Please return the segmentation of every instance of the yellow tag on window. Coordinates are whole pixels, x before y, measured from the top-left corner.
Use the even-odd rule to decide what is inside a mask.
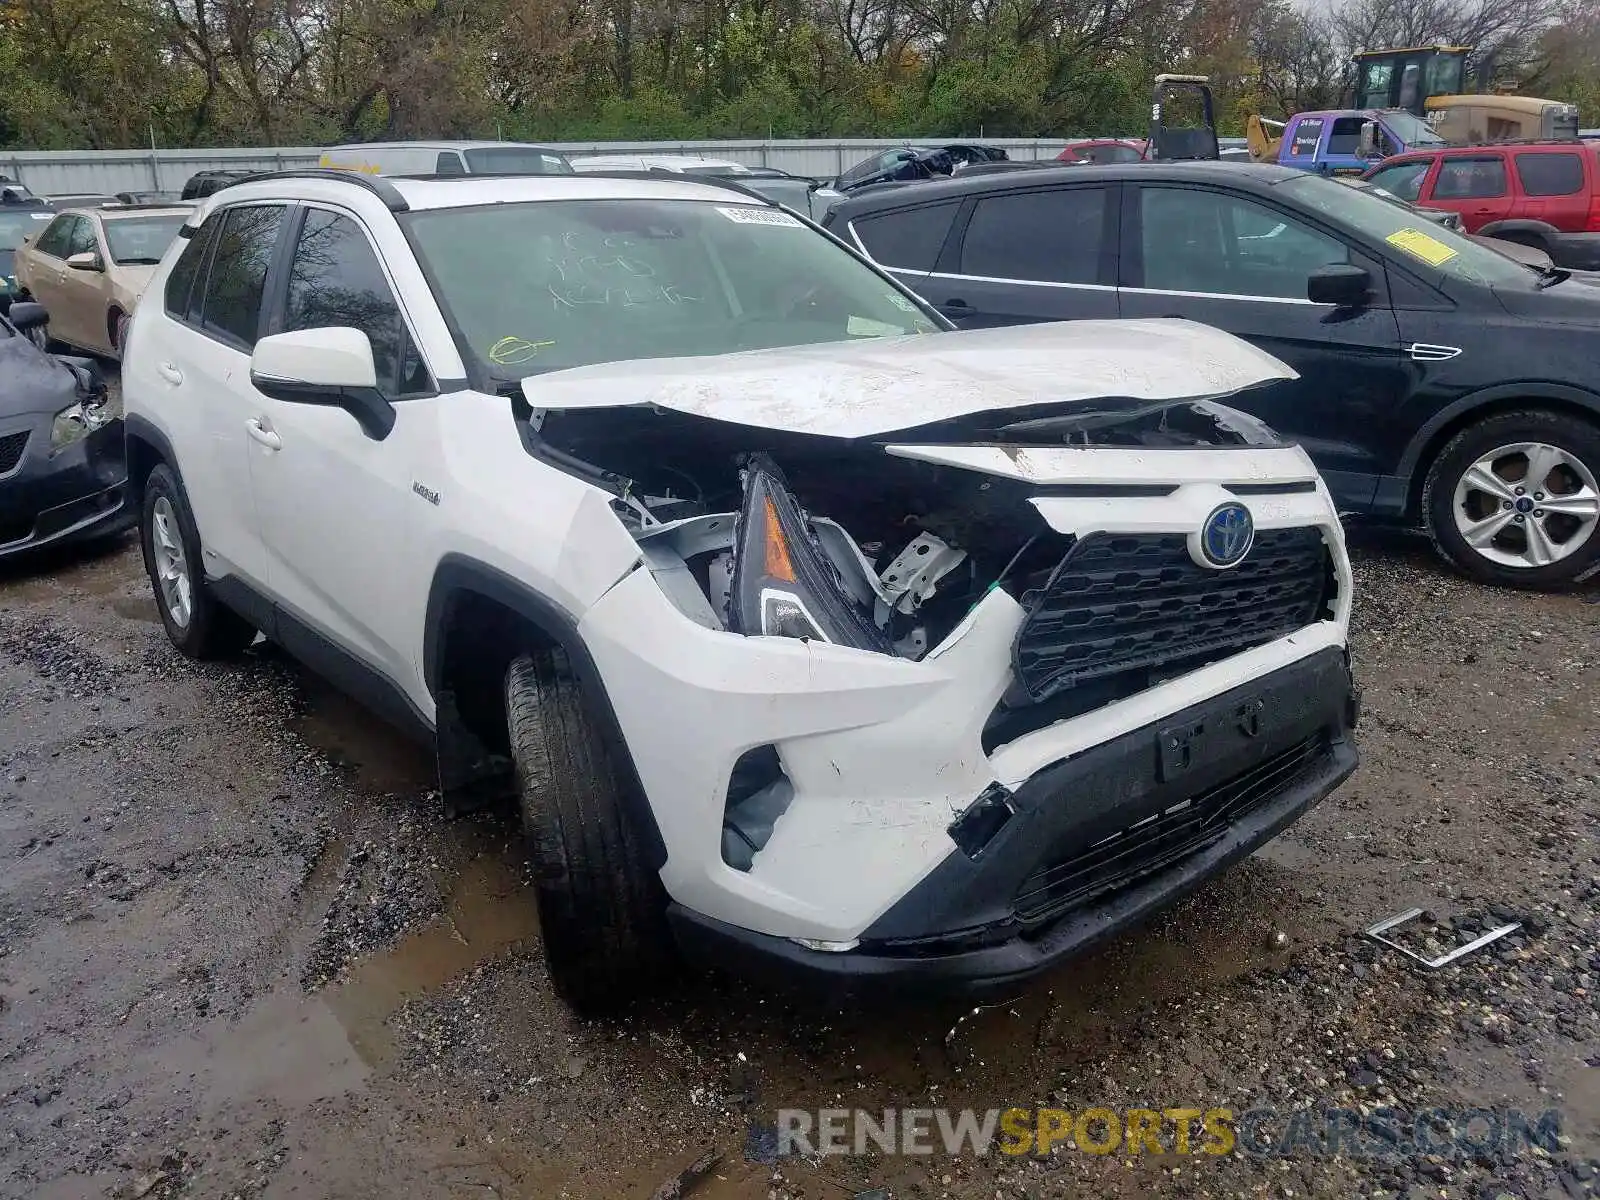
[[[1438,267],[1457,256],[1458,251],[1419,229],[1403,228],[1389,235],[1386,241],[1431,266]]]

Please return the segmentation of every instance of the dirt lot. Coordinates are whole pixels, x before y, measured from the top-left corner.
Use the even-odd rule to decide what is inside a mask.
[[[51,1197],[646,1197],[708,1149],[723,1157],[689,1194],[715,1198],[1111,1195],[1574,1197],[1594,1191],[1600,1154],[1600,591],[1550,598],[1482,590],[1445,574],[1419,545],[1358,536],[1358,671],[1367,696],[1359,776],[1276,843],[1156,921],[1006,1003],[974,1014],[949,1004],[889,1013],[830,1013],[712,979],[618,1023],[580,1023],[553,999],[537,953],[538,934],[513,821],[501,812],[445,821],[419,752],[263,646],[238,665],[197,670],[169,650],[131,543],[7,568],[0,578],[0,1195]],[[1386,1104],[1399,1108],[1494,1106],[1562,1112],[1560,1134],[1515,1151],[1392,1157],[1061,1153],[1040,1157],[770,1157],[770,1125],[778,1108],[1129,1106],[1296,1110]],[[1440,946],[1512,917],[1524,930],[1433,974],[1355,936],[1368,923],[1417,904],[1431,909]]]

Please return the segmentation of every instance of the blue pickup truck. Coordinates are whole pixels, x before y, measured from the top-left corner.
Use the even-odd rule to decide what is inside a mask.
[[[1278,138],[1267,141],[1252,128],[1253,156],[1276,161],[1280,164],[1328,175],[1361,175],[1382,157],[1447,144],[1426,121],[1405,110],[1373,110],[1343,109],[1300,113],[1290,118]],[[1361,129],[1370,121],[1375,127],[1371,145],[1363,152]]]

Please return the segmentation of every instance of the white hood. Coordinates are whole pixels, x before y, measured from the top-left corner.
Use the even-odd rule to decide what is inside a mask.
[[[1184,319],[1079,321],[827,343],[712,357],[681,357],[602,363],[525,378],[523,390],[534,409],[573,409],[649,405],[742,425],[847,438],[873,436],[986,411],[1114,397],[1153,401],[1220,398],[1259,384],[1298,377],[1288,366],[1230,334]]]

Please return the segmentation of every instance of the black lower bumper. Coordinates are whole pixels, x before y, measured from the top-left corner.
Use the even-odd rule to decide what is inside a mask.
[[[1349,777],[1359,761],[1351,736],[1360,708],[1341,650],[1322,653],[1042,770],[1008,798],[1012,815],[974,854],[957,850],[868,929],[856,949],[830,953],[736,927],[674,905],[668,915],[686,956],[777,983],[819,986],[835,999],[939,993],[993,994],[1016,986],[1155,912],[1270,840]]]
[[[13,471],[0,478],[0,558],[88,537],[108,534],[129,526],[134,518],[126,496],[126,464],[122,421],[112,421],[53,454],[49,452],[50,418],[40,418],[30,433],[21,459]]]

